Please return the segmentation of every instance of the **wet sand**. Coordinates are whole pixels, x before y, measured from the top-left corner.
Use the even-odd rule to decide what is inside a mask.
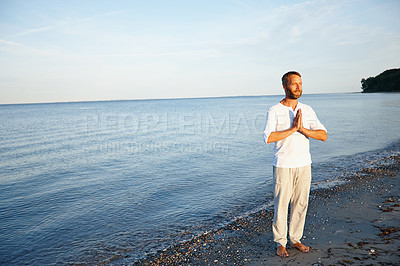
[[[247,217],[238,219],[224,228],[197,237],[185,243],[180,243],[137,262],[138,265],[400,265],[400,156],[396,155],[374,163],[371,167],[345,177],[343,184],[332,187],[313,190],[310,195],[310,201],[302,243],[311,247],[310,253],[302,253],[296,249],[288,248],[289,258],[281,258],[276,255],[276,244],[272,241],[271,223],[273,214],[271,210],[262,210]]]

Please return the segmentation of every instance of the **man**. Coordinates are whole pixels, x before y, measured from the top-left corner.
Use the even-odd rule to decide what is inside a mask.
[[[289,226],[289,236],[292,246],[303,252],[308,252],[309,248],[301,243],[308,204],[308,200],[311,181],[311,156],[309,150],[309,138],[326,141],[327,137],[327,132],[325,128],[318,119],[315,113],[311,107],[298,101],[302,94],[302,81],[301,76],[298,72],[292,71],[285,74],[282,78],[282,84],[286,95],[284,99],[269,109],[264,134],[264,139],[267,144],[271,143],[275,143],[273,169],[275,191],[274,194],[274,218],[272,228],[274,237],[274,241],[278,243],[277,255],[284,257],[288,257],[288,253],[286,249],[287,239],[287,223],[288,207],[290,202],[291,208]]]

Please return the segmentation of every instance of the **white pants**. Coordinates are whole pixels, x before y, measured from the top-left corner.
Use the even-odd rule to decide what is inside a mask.
[[[289,233],[290,241],[294,244],[300,241],[303,235],[303,231],[305,222],[311,181],[311,165],[297,168],[283,168],[273,167],[275,192],[274,193],[274,217],[272,229],[274,237],[274,241],[280,245],[285,247],[287,243],[287,221],[289,202],[291,206],[289,229]]]

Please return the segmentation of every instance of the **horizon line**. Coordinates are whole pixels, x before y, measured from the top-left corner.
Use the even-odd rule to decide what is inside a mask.
[[[51,104],[59,104],[82,103],[92,103],[105,102],[140,101],[144,101],[167,100],[174,100],[197,99],[202,99],[225,98],[229,98],[252,97],[259,97],[278,96],[282,94],[264,94],[262,95],[243,95],[221,96],[210,96],[188,97],[182,97],[160,98],[155,98],[133,99],[121,99],[99,100],[87,100],[65,101],[43,102],[31,102],[9,103],[0,103],[0,106],[13,105],[28,105]],[[362,93],[360,92],[329,92],[325,93],[305,93],[302,95],[307,95],[328,94],[341,94]]]

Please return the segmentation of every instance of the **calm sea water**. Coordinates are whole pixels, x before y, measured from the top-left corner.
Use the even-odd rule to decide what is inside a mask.
[[[272,145],[264,145],[262,136],[267,108],[280,100],[282,96],[253,97],[69,103],[17,105],[0,105],[0,265],[16,264],[115,263],[122,257],[129,262],[176,242],[184,240],[227,223],[236,217],[270,205],[272,189]],[[313,164],[313,182],[334,179],[345,173],[364,166],[399,147],[400,94],[343,94],[303,95],[301,101],[312,106],[327,129],[329,138],[327,142],[311,141]]]

